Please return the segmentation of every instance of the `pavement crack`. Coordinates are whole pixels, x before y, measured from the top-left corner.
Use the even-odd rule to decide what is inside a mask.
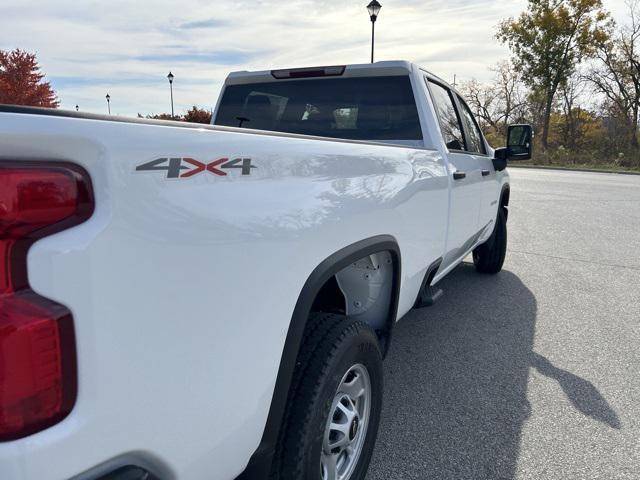
[[[631,270],[640,271],[640,267],[634,266],[616,264],[583,259],[577,258],[558,256],[534,252],[521,251],[517,250],[508,249],[508,252],[512,253],[537,256],[560,260],[572,261],[596,265],[617,268],[629,269]]]

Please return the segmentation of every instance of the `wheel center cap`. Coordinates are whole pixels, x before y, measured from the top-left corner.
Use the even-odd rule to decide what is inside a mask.
[[[357,416],[352,420],[349,432],[349,437],[350,441],[353,441],[357,433],[359,426],[359,419]]]

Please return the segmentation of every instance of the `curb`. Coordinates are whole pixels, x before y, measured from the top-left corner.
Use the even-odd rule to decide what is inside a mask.
[[[554,170],[597,173],[607,173],[611,174],[632,175],[640,175],[640,172],[636,171],[622,170],[607,170],[599,169],[579,168],[575,168],[558,166],[536,165],[515,165],[510,163],[507,168],[539,169]]]

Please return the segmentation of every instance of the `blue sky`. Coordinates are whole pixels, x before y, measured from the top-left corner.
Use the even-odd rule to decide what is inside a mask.
[[[327,0],[288,0],[274,1],[252,0],[110,0],[1,0],[0,8],[0,49],[20,48],[37,53],[41,66],[60,98],[62,108],[74,108],[77,103],[82,111],[106,113],[105,94],[110,93],[113,113],[127,115],[158,113],[170,111],[169,85],[166,76],[170,70],[174,75],[175,111],[181,112],[194,105],[209,109],[214,105],[227,72],[237,70],[256,70],[316,65],[360,63],[369,61],[370,23],[365,7],[367,1]],[[415,61],[449,81],[455,73],[459,81],[475,77],[484,82],[492,76],[489,67],[508,56],[508,51],[494,40],[495,27],[501,19],[518,14],[526,4],[525,0],[451,0],[447,1],[379,0],[383,6],[376,27],[376,60],[406,59]],[[624,0],[603,0],[618,20],[624,17]]]

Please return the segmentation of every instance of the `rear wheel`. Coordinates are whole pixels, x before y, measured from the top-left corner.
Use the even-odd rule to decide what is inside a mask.
[[[300,352],[288,403],[283,429],[272,478],[283,479],[334,480],[364,480],[376,439],[381,409],[382,391],[382,357],[377,337],[368,325],[343,316],[330,314],[319,314],[310,319],[311,324]]]
[[[475,248],[473,252],[473,260],[477,271],[483,273],[494,274],[499,272],[502,268],[506,256],[507,240],[506,214],[503,207],[499,207],[497,215],[496,222],[493,233],[485,243]]]

